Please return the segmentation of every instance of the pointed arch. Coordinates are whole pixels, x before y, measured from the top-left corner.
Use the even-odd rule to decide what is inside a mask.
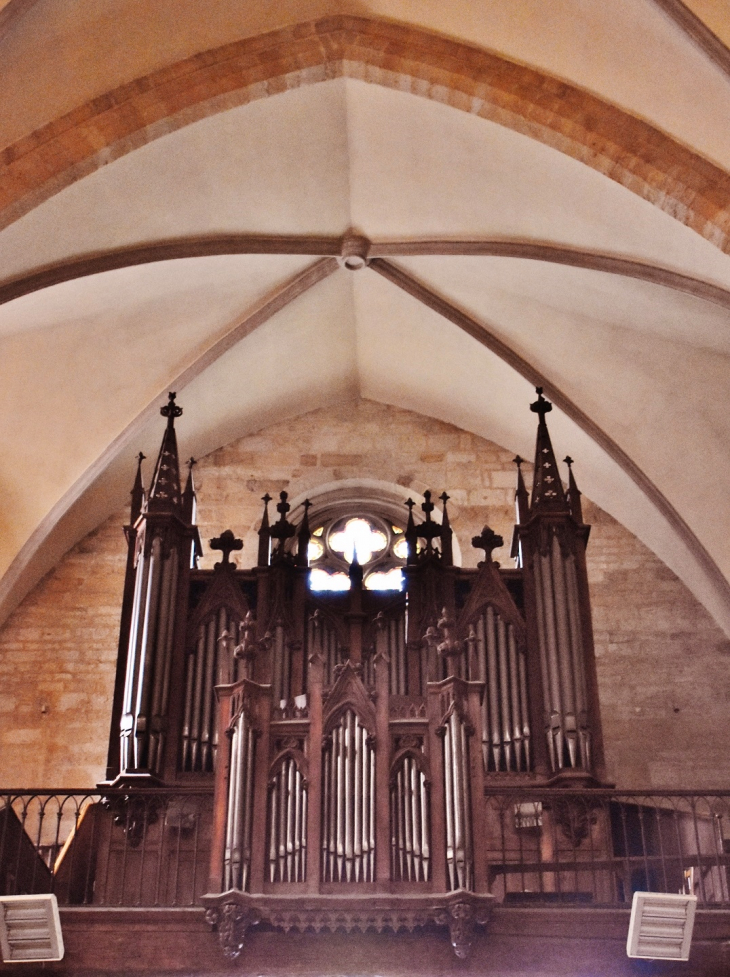
[[[293,88],[345,76],[419,95],[498,123],[538,140],[592,167],[681,221],[727,253],[730,249],[730,175],[649,124],[573,85],[476,47],[449,39],[413,26],[360,17],[341,15],[305,22],[197,54],[107,92],[13,143],[0,154],[0,228],[5,227],[56,193],[104,165],[157,138],[207,116]]]

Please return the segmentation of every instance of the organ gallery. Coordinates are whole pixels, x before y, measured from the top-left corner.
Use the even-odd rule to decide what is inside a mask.
[[[484,552],[477,570],[456,566],[445,486],[394,507],[391,499],[354,503],[345,494],[320,505],[291,504],[284,490],[263,498],[257,566],[238,568],[234,555],[243,544],[226,528],[208,544],[221,555],[213,571],[196,568],[203,546],[196,529],[193,461],[182,479],[174,420],[182,413],[173,393],[161,411],[167,422],[148,492],[144,489],[140,456],[127,534],[128,556],[106,786],[118,838],[106,857],[105,879],[115,887],[160,826],[148,803],[139,815],[137,794],[175,788],[214,788],[174,815],[181,838],[194,819],[197,845],[210,850],[207,871],[185,881],[201,899],[229,957],[245,952],[246,934],[255,925],[295,930],[442,928],[458,956],[467,956],[476,928],[487,922],[494,898],[509,899],[519,865],[519,890],[561,888],[561,872],[531,874],[525,850],[548,865],[568,839],[574,852],[588,838],[586,859],[610,845],[606,830],[586,802],[570,805],[571,790],[599,788],[605,780],[585,557],[588,534],[569,457],[565,489],[545,421],[552,405],[537,391],[534,479],[529,493],[516,457],[516,517],[510,567],[499,567],[491,554],[503,541],[487,527],[471,544]],[[511,798],[506,819],[490,793],[525,787],[554,790],[557,801]],[[574,890],[585,890],[580,853],[574,855]]]

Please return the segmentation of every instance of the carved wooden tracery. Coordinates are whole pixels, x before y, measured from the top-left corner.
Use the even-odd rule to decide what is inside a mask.
[[[495,849],[484,797],[489,784],[598,783],[604,776],[585,561],[587,535],[572,471],[566,493],[559,477],[544,417],[550,406],[540,393],[533,408],[539,416],[534,486],[530,502],[518,460],[515,569],[502,570],[490,555],[502,541],[487,528],[472,543],[486,552],[478,570],[456,568],[445,492],[440,523],[436,521],[430,492],[425,493],[420,523],[409,499],[403,592],[366,590],[361,565],[352,560],[348,592],[314,592],[309,586],[309,504],[295,526],[286,492],[280,492],[276,521],[270,524],[266,495],[257,568],[239,569],[229,557],[242,544],[228,531],[210,542],[224,554],[213,571],[197,570],[192,467],[184,493],[180,488],[174,428],[174,396],[164,411],[168,424],[148,499],[137,476],[128,536],[129,559],[109,767],[117,782],[214,783],[208,905],[227,954],[241,953],[248,928],[262,919],[280,928],[394,928],[432,924],[448,926],[456,954],[463,956],[490,906],[488,852]],[[557,822],[562,806],[544,807]]]

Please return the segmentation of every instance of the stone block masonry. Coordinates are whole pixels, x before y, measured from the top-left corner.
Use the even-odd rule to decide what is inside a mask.
[[[690,592],[647,548],[603,511],[584,499],[585,520],[593,525],[588,552],[600,694],[609,778],[622,788],[718,788],[730,781],[730,757],[726,732],[729,698],[730,643]],[[228,527],[244,540],[244,550],[235,557],[242,567],[256,562],[262,495],[286,489],[293,498],[346,479],[371,479],[402,489],[403,501],[412,492],[448,490],[451,521],[465,566],[475,566],[481,555],[469,543],[487,522],[508,544],[493,555],[509,567],[508,549],[514,518],[514,453],[432,418],[363,400],[313,412],[245,437],[202,458],[195,470],[200,531],[206,551],[201,566],[209,568],[221,557],[208,549],[208,540]],[[0,632],[0,785],[8,787],[82,787],[94,785],[104,773],[126,551],[122,528],[128,513],[122,510],[74,547],[27,597]]]

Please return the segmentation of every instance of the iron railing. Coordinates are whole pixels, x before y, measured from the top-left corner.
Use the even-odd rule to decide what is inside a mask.
[[[730,792],[701,793],[547,789],[520,789],[511,791],[486,789],[486,855],[491,892],[502,902],[514,905],[539,904],[630,905],[634,891],[696,894],[702,908],[727,908],[730,904],[729,884],[730,848]]]
[[[702,908],[730,908],[730,792],[633,792],[499,787],[486,789],[484,821],[474,827],[475,857],[486,860],[491,894],[504,905],[628,906],[634,891],[693,892]],[[61,905],[114,906],[198,906],[208,885],[213,814],[213,789],[144,789],[99,791],[0,791],[0,895],[55,892]],[[429,882],[413,882],[413,892],[428,891]]]
[[[213,790],[138,789],[102,791],[0,792],[0,895],[54,892],[62,905],[122,906],[197,906],[208,885],[213,799]]]

